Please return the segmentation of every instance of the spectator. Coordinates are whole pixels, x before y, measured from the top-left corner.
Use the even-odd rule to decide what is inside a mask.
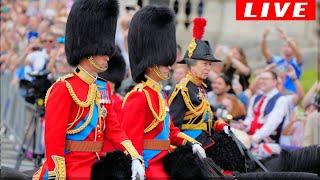
[[[293,82],[287,74],[286,76],[287,67],[288,65],[294,68],[297,77],[300,79],[302,71],[302,66],[303,62],[301,53],[299,48],[296,44],[293,39],[287,37],[285,33],[281,28],[277,28],[278,32],[279,32],[280,36],[285,42],[284,46],[282,47],[283,57],[279,56],[276,56],[272,55],[267,46],[266,39],[268,35],[270,30],[267,28],[263,33],[263,35],[261,43],[261,50],[267,64],[271,64],[272,63],[276,64],[277,71],[280,73],[283,73],[285,77],[284,84],[285,89],[289,90],[290,91],[296,92],[296,87]]]
[[[234,83],[235,83],[239,82],[241,85],[243,90],[245,90],[249,87],[250,69],[247,61],[246,56],[242,48],[238,47],[235,47],[230,50],[229,54],[226,58],[223,69],[224,74]]]
[[[208,97],[210,105],[214,107],[221,104],[225,105],[227,108],[227,110],[229,106],[229,112],[233,116],[235,120],[241,119],[246,114],[244,105],[237,99],[237,97],[230,93],[232,92],[231,86],[231,82],[228,78],[228,77],[223,74],[220,74],[211,84],[213,91],[209,92],[208,93]]]
[[[29,27],[29,32],[34,31],[38,31],[39,23],[40,23],[40,19],[36,16],[32,16],[31,18],[30,16]]]
[[[320,144],[320,112],[319,114],[320,108],[320,83],[316,82],[311,88],[306,95],[302,102],[303,107],[306,109],[306,122],[304,130],[303,142],[303,146],[308,146],[313,145]]]
[[[45,33],[44,36],[43,40],[42,38],[41,41],[42,42],[44,47],[43,48],[43,52],[49,56],[56,47],[56,43],[58,43],[54,35],[49,33]],[[64,43],[64,42],[65,41],[61,42]]]
[[[179,83],[181,79],[183,79],[186,75],[188,71],[188,69],[186,65],[184,64],[175,64],[175,66],[173,70],[173,73],[172,78],[173,84],[175,84]]]
[[[233,120],[236,121],[242,120],[245,119],[246,113],[244,105],[240,102],[236,96],[232,95],[229,95],[222,99],[221,103],[225,108],[226,106],[226,110],[233,116]],[[233,123],[235,123],[234,121]]]
[[[124,57],[127,66],[127,70],[131,69],[130,68],[128,52],[128,38],[127,40],[128,34],[129,26],[132,18],[135,12],[135,10],[127,8],[123,15],[120,16],[118,22],[119,22],[117,27],[116,36],[116,45],[120,48],[122,56]]]
[[[45,70],[48,57],[48,55],[42,51],[42,46],[40,42],[39,38],[32,40],[32,42],[30,42],[31,46],[31,52],[26,56],[25,65],[26,65],[25,69],[25,73],[28,74],[29,72],[38,73]],[[28,75],[27,78],[27,79],[31,79]]]
[[[304,91],[302,86],[299,80],[298,80],[293,68],[290,66],[288,66],[288,72],[287,74],[290,79],[293,80],[295,87],[296,85],[297,92],[295,93],[291,93],[293,92],[288,93],[286,89],[283,86],[283,77],[278,78],[278,90],[282,93],[284,98],[286,99],[288,106],[288,111],[283,127],[283,132],[281,135],[279,142],[282,146],[294,146],[300,146],[301,142],[294,139],[298,136],[302,137],[301,136],[303,133],[303,125],[302,121],[299,121],[300,119],[296,117],[295,108],[295,107],[300,101],[304,96]]]
[[[319,145],[320,143],[320,120],[319,105],[319,101],[318,103],[318,107],[317,111],[312,112],[309,116],[307,116],[306,124],[305,126],[303,138],[303,146]]]
[[[298,116],[296,112],[294,111],[292,111],[290,115],[290,120],[289,122],[283,129],[280,141],[282,148],[294,149],[300,147],[301,147],[303,139],[300,137],[303,137],[304,131],[304,126],[306,119],[306,117],[304,117]]]
[[[303,108],[307,108],[308,105],[311,105],[314,100],[315,97],[318,92],[320,92],[320,82],[315,82],[308,92],[305,96],[302,101],[302,106]]]
[[[277,90],[277,73],[270,71],[265,71],[260,74],[258,80],[259,86],[261,93],[255,95],[251,98],[246,119],[245,118],[244,124],[251,140],[251,143],[254,145],[253,152],[262,157],[269,156],[272,154],[276,154],[280,153],[279,141],[284,122],[287,114],[289,105],[287,99]],[[267,149],[271,149],[271,152],[267,150]]]

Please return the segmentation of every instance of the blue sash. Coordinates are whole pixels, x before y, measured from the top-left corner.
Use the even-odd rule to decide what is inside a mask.
[[[96,126],[98,121],[98,109],[97,105],[94,105],[94,108],[92,117],[90,122],[83,130],[78,133],[74,134],[68,134],[66,137],[67,140],[82,141],[88,137],[88,136]],[[88,117],[88,115],[78,123],[73,129],[79,128],[87,119]]]
[[[163,128],[161,132],[154,138],[157,140],[167,140],[169,139],[169,135],[170,129],[169,130],[170,122],[170,116],[168,112],[166,112],[166,114],[165,118],[163,122]],[[162,151],[159,150],[143,150],[143,157],[146,170],[148,167],[148,162]]]
[[[74,134],[68,134],[66,137],[67,140],[82,141],[87,138],[94,128],[97,126],[99,114],[98,111],[98,107],[95,103],[94,107],[92,117],[90,122],[83,130],[78,133]],[[100,80],[96,80],[96,83],[101,96],[101,99],[109,99],[107,93],[107,89],[106,82]],[[86,117],[79,122],[73,129],[79,128],[86,120],[87,120],[88,116],[87,114]]]
[[[190,129],[186,130],[185,130],[182,132],[189,136],[193,138],[194,139],[196,139],[202,132],[202,130]],[[208,122],[209,118],[209,114],[208,111],[204,112],[206,113],[204,118],[204,122]]]

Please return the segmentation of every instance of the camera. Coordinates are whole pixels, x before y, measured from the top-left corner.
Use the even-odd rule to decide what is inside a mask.
[[[39,112],[41,117],[44,116],[44,101],[46,94],[47,90],[49,89],[52,84],[52,82],[48,79],[47,74],[48,76],[48,72],[44,72],[42,73],[29,73],[27,74],[33,78],[33,80],[32,81],[24,80],[20,80],[19,85],[20,88],[26,90],[26,94],[24,98],[28,103],[35,104],[37,109]]]
[[[219,119],[224,119],[231,120],[233,118],[231,114],[227,111],[225,106],[221,104],[219,104],[215,106],[212,109],[214,112],[216,118]]]

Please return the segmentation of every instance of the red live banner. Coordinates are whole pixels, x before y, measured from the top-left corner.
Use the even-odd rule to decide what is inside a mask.
[[[316,20],[316,0],[236,0],[236,20]]]

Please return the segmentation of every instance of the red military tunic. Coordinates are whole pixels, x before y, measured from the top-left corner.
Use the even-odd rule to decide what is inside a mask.
[[[122,103],[123,101],[121,96],[115,92],[113,91],[111,91],[111,101],[113,104],[114,110],[117,116],[118,117],[119,117],[120,111],[121,113]],[[103,151],[107,152],[111,152],[115,150],[115,149],[111,143],[109,142],[105,142],[104,146]],[[120,124],[120,118],[118,118],[118,122],[119,121]],[[109,86],[109,83],[108,84]]]
[[[122,150],[127,150],[132,156],[136,156],[135,150],[128,139],[125,133],[121,129],[113,109],[113,104],[107,99],[101,98],[110,96],[110,86],[103,92],[99,92],[92,87],[96,86],[96,80],[91,78],[82,68],[77,68],[76,72],[60,79],[51,87],[47,94],[46,102],[45,127],[45,133],[46,161],[40,169],[34,176],[34,178],[45,178],[52,176],[58,176],[59,178],[76,179],[83,178],[90,179],[91,165],[98,159],[99,155],[104,155],[103,151],[96,152],[72,151],[66,149],[66,144],[69,137],[73,136],[73,140],[78,138],[83,131],[89,129],[84,129],[79,132],[71,132],[79,128],[79,122],[85,118],[89,113],[90,105],[85,105],[87,99],[90,104],[95,103],[99,105],[97,98],[100,98],[101,108],[105,108],[107,112],[105,117],[99,116],[96,124],[83,140],[77,140],[83,142],[99,142],[110,141],[116,147]],[[94,100],[90,103],[90,97],[92,94]],[[84,105],[88,107],[80,107],[79,104]],[[78,98],[82,103],[76,102]],[[94,114],[90,122],[94,120]],[[89,128],[89,124],[88,126],[84,128]]]
[[[167,150],[161,150],[161,152],[147,162],[146,163],[144,151],[145,150],[144,146],[145,140],[154,140],[157,135],[163,130],[164,121],[157,121],[152,111],[154,110],[157,115],[159,115],[159,99],[164,97],[160,94],[161,92],[160,85],[152,80],[150,79],[145,83],[141,83],[136,86],[133,91],[130,92],[125,99],[121,114],[122,127],[126,132],[129,138],[131,139],[134,146],[137,149],[138,153],[142,155],[145,161],[145,165],[148,162],[148,167],[146,167],[146,175],[147,179],[154,178],[168,178],[168,176],[164,170],[163,165],[163,159],[169,151]],[[172,145],[178,146],[186,143],[186,140],[193,142],[195,142],[195,140],[191,138],[180,132],[180,130],[174,126],[170,117],[170,123],[166,125],[168,125],[169,133],[169,137],[168,139]],[[162,99],[165,103],[165,111],[169,111],[168,110],[166,99]],[[152,107],[150,106],[152,103]]]

